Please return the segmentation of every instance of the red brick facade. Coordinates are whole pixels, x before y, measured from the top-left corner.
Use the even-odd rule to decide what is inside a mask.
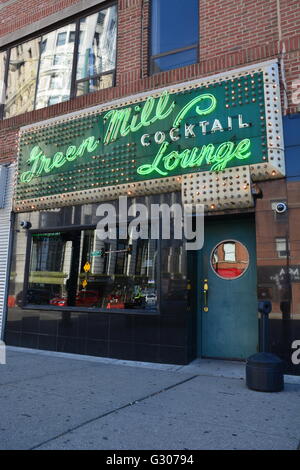
[[[200,0],[200,17],[199,60],[197,64],[149,76],[148,69],[149,0],[119,0],[117,66],[116,87],[107,89],[46,108],[14,117],[0,122],[0,162],[4,163],[16,157],[16,137],[20,126],[115,99],[124,96],[236,68],[247,64],[256,63],[276,57],[281,58],[285,73],[285,82],[281,85],[286,92],[288,106],[286,113],[297,113],[297,106],[292,103],[292,81],[300,78],[300,0],[235,0]],[[79,0],[19,0],[6,2],[2,0],[0,4],[0,37],[4,36],[67,7],[76,4]]]

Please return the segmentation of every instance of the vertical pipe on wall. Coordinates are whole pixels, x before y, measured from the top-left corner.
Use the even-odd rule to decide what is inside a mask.
[[[3,283],[3,293],[0,298],[0,340],[2,340],[4,336],[4,331],[7,314],[8,297],[9,287],[9,279],[11,262],[11,258],[13,238],[14,217],[14,213],[11,212],[12,208],[12,193],[14,173],[14,165],[10,165],[8,171],[8,176],[6,184],[5,205],[3,210],[3,214],[1,218],[1,225],[2,223],[1,233],[3,229],[3,245],[1,247],[6,254],[1,260],[2,265]],[[7,225],[4,224],[7,219]]]

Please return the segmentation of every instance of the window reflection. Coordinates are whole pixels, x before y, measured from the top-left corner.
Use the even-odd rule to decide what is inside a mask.
[[[114,6],[83,19],[80,22],[80,33],[78,57],[77,72],[77,95],[81,95],[93,91],[112,85],[113,75],[111,74],[97,79],[96,77],[115,68],[116,48],[117,8]]]
[[[157,269],[158,255],[157,240],[114,240],[102,241],[97,238],[95,230],[85,230],[56,233],[33,234],[30,265],[29,282],[27,293],[27,303],[37,305],[46,304],[58,307],[74,306],[79,307],[116,309],[139,309],[150,311],[157,309]]]
[[[72,97],[82,95],[113,86],[116,57],[117,8],[116,4],[92,15],[77,20],[57,30],[12,48],[8,51],[0,52],[0,117],[9,117],[69,100]],[[4,89],[3,83],[6,73],[5,61],[8,54],[10,58],[8,68],[8,76]],[[74,61],[74,54],[78,46],[78,58]]]
[[[70,98],[72,70],[74,47],[74,41],[67,40],[75,34],[76,24],[72,23],[61,29],[43,36],[41,43],[41,53],[39,75],[37,87],[36,105],[36,109],[38,109],[54,104],[68,100]]]
[[[114,73],[109,73],[111,74],[107,74],[91,79],[77,82],[77,96],[85,95],[86,94],[106,88],[113,86],[114,78]]]
[[[185,300],[186,294],[186,283],[187,285],[186,276],[186,254],[181,240],[163,240],[161,269],[162,275],[162,297],[164,301],[176,301],[179,308]]]
[[[198,0],[166,0],[162,1],[158,0],[152,0],[151,19],[151,69],[152,73],[183,66],[197,62],[199,29],[198,22]]]
[[[5,89],[4,80],[6,61],[6,52],[0,52],[0,109],[2,104],[3,106],[5,99]]]
[[[212,266],[215,272],[221,277],[225,279],[234,279],[239,277],[245,272],[248,267],[249,263],[249,254],[247,249],[244,245],[239,242],[233,241],[226,241],[219,244],[213,251],[211,260]]]
[[[5,110],[5,117],[10,117],[22,113],[30,111],[34,109],[34,104],[39,55],[39,39],[35,39],[22,44],[21,44],[11,49],[9,65],[8,80],[6,93]]]
[[[152,68],[152,73],[159,73],[160,71],[164,71],[189,65],[197,62],[197,56],[198,52],[196,48],[182,52],[176,53],[171,53],[168,55],[156,58],[153,58],[151,66]]]

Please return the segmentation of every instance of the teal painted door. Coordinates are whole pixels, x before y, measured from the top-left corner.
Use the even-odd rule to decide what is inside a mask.
[[[198,252],[198,276],[200,292],[198,310],[198,356],[233,359],[244,359],[257,351],[258,337],[257,296],[255,229],[254,218],[247,218],[210,220],[206,217],[204,248]],[[245,251],[243,247],[235,242],[240,242],[247,249],[249,257],[249,266],[240,276],[238,269],[236,273],[237,278],[221,277],[234,275],[230,271],[234,254],[230,250],[239,248]],[[224,269],[225,264],[220,262],[220,256],[223,250],[229,269]],[[205,278],[208,288],[206,302],[203,291]],[[218,258],[217,269],[218,275],[213,266]],[[214,249],[219,246],[216,252]]]

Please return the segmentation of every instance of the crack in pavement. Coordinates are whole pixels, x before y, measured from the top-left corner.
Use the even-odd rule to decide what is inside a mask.
[[[32,447],[27,450],[35,450],[42,446],[68,434],[69,433],[79,429],[84,426],[91,423],[95,422],[98,420],[134,405],[134,404],[142,402],[146,400],[176,387],[192,380],[198,377],[198,374],[193,376],[169,386],[152,393],[146,396],[137,399],[133,401],[114,409],[107,412],[96,417],[83,422],[82,423],[67,430],[55,436]]]
[[[12,381],[4,382],[0,382],[0,387],[10,386],[15,388],[16,386],[22,384],[23,382],[27,386],[26,382],[33,381],[44,378],[52,376],[58,376],[63,375],[70,370],[69,367],[68,368],[57,371],[50,372],[41,374],[42,375],[35,375],[24,378],[19,379]],[[86,369],[86,366],[82,366],[77,368],[72,369],[72,373],[74,372],[78,372],[84,369]],[[87,366],[90,367],[92,366]]]

